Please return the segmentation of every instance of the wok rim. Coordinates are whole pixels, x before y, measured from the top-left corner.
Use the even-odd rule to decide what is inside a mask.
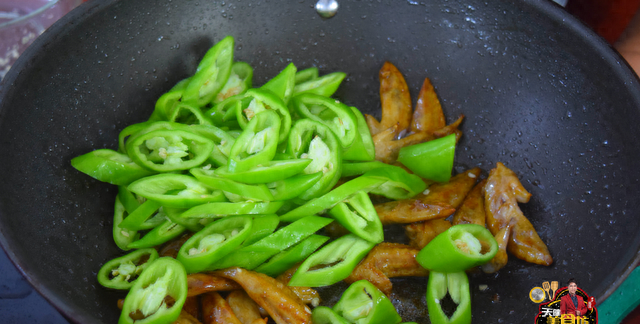
[[[94,14],[107,8],[121,0],[97,0],[82,3],[54,23],[37,38],[19,57],[5,76],[0,82],[0,109],[3,105],[4,98],[10,87],[18,76],[33,63],[33,59],[51,43],[55,42],[69,29],[74,28],[76,24],[90,18]],[[95,318],[85,310],[64,303],[62,298],[59,293],[47,288],[30,268],[25,268],[23,258],[14,253],[14,248],[19,246],[14,242],[10,242],[4,234],[5,230],[0,222],[0,245],[11,262],[35,290],[67,320],[76,323],[89,323],[93,322]],[[0,110],[0,119],[4,112]]]
[[[2,109],[5,96],[16,79],[24,70],[28,70],[38,56],[40,52],[45,51],[50,43],[54,43],[65,34],[67,30],[74,29],[75,25],[88,19],[95,14],[123,0],[95,0],[82,3],[57,21],[35,40],[16,61],[0,83],[0,119],[4,113]],[[640,98],[640,78],[621,55],[605,40],[578,19],[570,14],[561,6],[551,0],[519,0],[521,6],[530,8],[534,12],[540,13],[557,22],[562,22],[563,28],[572,29],[579,35],[585,38],[587,43],[594,47],[599,53],[603,54],[602,58],[619,76],[634,80],[636,87],[635,95]],[[42,284],[40,279],[32,269],[24,267],[23,257],[13,252],[20,247],[14,240],[9,241],[0,222],[0,245],[13,264],[36,291],[61,313],[65,319],[76,323],[85,323],[94,321],[94,316],[83,309],[64,303],[58,292],[49,289],[46,285]],[[598,303],[602,303],[613,293],[617,290],[635,268],[640,265],[640,247],[624,268],[624,271],[615,278],[601,296],[596,296]]]

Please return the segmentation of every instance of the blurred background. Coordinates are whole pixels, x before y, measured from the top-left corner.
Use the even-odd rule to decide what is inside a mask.
[[[60,18],[86,0],[0,0],[0,81],[15,61],[34,40]],[[622,53],[627,55],[626,49],[630,48],[640,53],[640,41],[630,42],[629,33],[624,31],[631,25],[637,26],[640,31],[640,20],[636,15],[640,6],[640,0],[554,0],[557,4],[582,21]],[[48,302],[35,291],[0,249],[0,321],[7,324],[16,323],[49,323],[56,324],[69,323]],[[640,323],[640,307],[634,310],[623,320],[622,324]]]
[[[41,34],[50,26],[61,17],[80,4],[83,0],[0,0],[0,80],[6,74],[13,63],[26,48]]]

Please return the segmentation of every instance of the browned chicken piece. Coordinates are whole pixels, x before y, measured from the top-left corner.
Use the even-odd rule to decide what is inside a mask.
[[[388,158],[391,154],[391,150],[387,148],[388,144],[393,142],[397,128],[397,124],[390,127],[385,129],[384,129],[375,135],[372,136],[373,144],[374,142],[376,161],[377,160],[387,163],[391,163],[389,158]]]
[[[374,205],[375,209],[383,225],[392,224],[405,224],[439,218],[444,218],[454,213],[456,209],[447,204],[441,203],[428,204],[418,199],[405,199],[401,200],[388,202]]]
[[[199,300],[197,296],[190,296],[192,297],[187,297],[185,302],[182,308],[182,311],[186,312],[192,316],[196,318],[199,316],[200,312],[200,304]]]
[[[268,318],[269,314],[268,313],[263,307],[259,306],[259,311],[261,316],[267,318]]]
[[[499,230],[494,236],[498,244],[498,251],[496,255],[488,262],[482,265],[482,270],[486,273],[494,273],[506,265],[508,260],[507,249],[509,239],[513,229],[516,224],[516,219],[512,218],[506,226]]]
[[[431,133],[442,128],[446,125],[444,116],[441,105],[429,78],[425,78],[416,103],[411,123],[411,131],[415,133],[422,132]]]
[[[159,252],[159,256],[162,257],[168,256],[173,258],[175,259],[176,258],[179,251],[182,246],[193,234],[186,234],[182,236],[167,243],[161,248]]]
[[[304,304],[311,305],[315,307],[319,306],[321,298],[317,290],[313,289],[314,288],[307,287],[289,286],[290,290],[294,292],[300,299]]]
[[[397,129],[397,125],[396,125],[384,130],[372,137],[375,146],[376,160],[389,164],[393,164],[397,160],[400,150],[405,147],[425,142],[452,134],[456,134],[456,141],[458,141],[462,135],[462,132],[457,128],[463,120],[464,116],[463,114],[456,122],[433,132],[422,132],[414,133],[395,141],[393,135]]]
[[[449,182],[440,184],[433,184],[428,189],[412,198],[378,204],[374,206],[383,224],[402,223],[411,223],[446,217],[454,213],[456,208],[461,204],[467,194],[473,187],[481,171],[478,167],[459,174],[451,178]]]
[[[474,187],[465,198],[462,204],[455,213],[452,221],[453,225],[464,224],[477,224],[485,227],[486,212],[485,214],[483,190],[486,180],[483,180]]]
[[[203,324],[243,324],[237,317],[225,299],[220,296],[217,292],[208,292],[208,293],[201,295],[203,318]]]
[[[315,289],[308,287],[288,286],[302,301],[304,303],[316,307],[320,304],[321,300],[319,293]],[[300,265],[301,264],[297,264],[280,275],[275,279],[286,285],[288,285],[289,281]]]
[[[247,293],[242,290],[236,290],[229,293],[227,297],[227,302],[240,321],[244,324],[266,324],[268,319],[266,318],[262,318],[257,303],[250,298]]]
[[[435,219],[427,221],[409,224],[405,226],[405,232],[407,236],[410,240],[410,246],[415,248],[420,249],[424,248],[428,243],[441,233],[445,231],[452,226],[451,222],[447,220],[443,219]]]
[[[348,284],[364,279],[369,281],[387,295],[390,295],[392,291],[392,284],[389,278],[395,277],[418,276],[428,276],[428,271],[418,264],[414,257],[421,250],[397,243],[380,243],[374,247],[345,280]]]
[[[196,317],[190,314],[183,309],[180,313],[180,314],[177,320],[172,323],[174,324],[202,324]]]
[[[444,137],[451,134],[456,134],[456,141],[458,141],[463,133],[458,129],[460,125],[464,119],[465,115],[460,115],[460,117],[454,122],[437,130],[434,131],[433,134],[435,138],[439,138]]]
[[[215,275],[234,280],[239,283],[251,298],[260,306],[264,308],[275,322],[279,324],[292,323],[311,323],[311,310],[283,283],[263,274],[243,269],[236,267],[214,272]]]
[[[529,201],[531,195],[522,185],[514,172],[498,162],[496,168],[492,169],[486,183],[484,188],[485,194],[485,206],[487,225],[491,232],[495,235],[503,228],[507,225],[512,218],[517,221],[511,233],[508,245],[508,251],[517,257],[528,262],[544,265],[550,265],[553,261],[551,256],[545,243],[541,240],[530,221],[524,216],[518,205],[518,202],[525,203]]]
[[[474,168],[453,176],[447,183],[440,183],[432,185],[424,192],[413,198],[419,199],[428,204],[435,203],[441,203],[446,204],[456,209],[461,205],[467,195],[472,189],[481,173],[481,168]]]
[[[199,273],[195,273],[187,275],[188,289],[188,296],[194,296],[213,291],[229,291],[234,290],[241,289],[241,286],[234,281],[229,279],[209,274]]]
[[[405,80],[403,76],[397,68],[390,62],[385,62],[379,73],[380,87],[380,98],[382,109],[382,117],[380,123],[381,129],[387,129],[397,124],[398,126],[396,136],[403,133],[409,129],[412,115],[412,105],[409,90]]]
[[[368,126],[371,136],[373,136],[379,133],[382,129],[380,122],[378,122],[376,118],[368,114],[364,114],[366,122]]]
[[[376,160],[389,164],[393,163],[397,160],[400,150],[404,147],[429,141],[435,139],[435,137],[429,133],[421,132],[412,134],[397,140],[389,140],[386,136],[383,140],[379,138],[380,135],[390,133],[394,127],[380,133],[373,137],[375,149]]]

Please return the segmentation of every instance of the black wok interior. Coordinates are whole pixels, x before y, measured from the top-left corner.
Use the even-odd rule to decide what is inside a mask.
[[[396,65],[405,76],[414,99],[425,76],[432,79],[449,123],[464,113],[463,136],[456,150],[456,172],[479,165],[487,173],[499,160],[515,171],[533,196],[530,202],[521,207],[548,246],[555,261],[550,267],[535,266],[512,258],[497,275],[470,274],[474,322],[532,322],[538,306],[529,300],[529,290],[543,281],[577,279],[581,288],[601,301],[625,274],[640,248],[639,181],[640,89],[637,78],[619,56],[601,39],[550,1],[385,1],[341,1],[337,16],[324,21],[313,9],[314,1],[247,1],[112,0],[87,2],[47,30],[23,55],[4,80],[0,94],[0,239],[7,253],[38,290],[72,321],[83,323],[116,323],[119,313],[115,302],[125,294],[108,291],[97,283],[96,275],[102,263],[121,254],[111,237],[115,186],[99,182],[71,168],[70,159],[98,148],[117,148],[117,135],[126,125],[147,120],[158,97],[180,80],[190,75],[207,49],[228,34],[236,38],[235,60],[248,62],[255,68],[254,85],[261,85],[292,61],[300,69],[316,65],[322,74],[341,70],[349,75],[335,96],[379,118],[378,71],[386,59]],[[425,300],[426,279],[396,279],[392,298],[404,320],[428,323]],[[344,285],[322,290],[326,305],[333,305]],[[387,241],[403,241],[402,232],[391,230],[386,234]]]

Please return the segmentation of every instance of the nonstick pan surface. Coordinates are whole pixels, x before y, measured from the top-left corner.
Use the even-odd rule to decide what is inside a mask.
[[[254,84],[259,86],[293,61],[300,69],[316,65],[322,74],[342,70],[349,75],[335,96],[379,118],[378,71],[386,59],[403,71],[414,99],[425,76],[435,85],[449,123],[464,113],[463,137],[457,148],[455,172],[477,166],[488,172],[499,160],[515,171],[533,196],[528,204],[520,205],[550,249],[555,262],[548,267],[527,264],[512,257],[507,266],[494,275],[470,274],[474,322],[532,322],[539,307],[528,299],[529,290],[544,281],[577,278],[580,287],[601,301],[620,283],[637,257],[640,245],[639,182],[640,89],[636,75],[604,41],[558,7],[548,1],[341,1],[337,16],[323,21],[313,9],[314,1],[206,1],[132,0],[87,2],[54,25],[27,50],[5,78],[0,94],[0,240],[10,257],[33,285],[70,320],[83,323],[116,323],[119,313],[115,301],[125,295],[105,290],[95,281],[97,271],[105,261],[122,254],[112,241],[111,232],[115,186],[101,183],[71,168],[69,159],[98,148],[117,148],[117,133],[129,124],[144,121],[150,115],[156,99],[178,81],[192,74],[206,50],[226,35],[236,37],[235,59],[248,62],[255,68]],[[395,279],[393,299],[405,321],[428,322],[424,298],[426,279]],[[321,291],[326,304],[333,305],[345,285]],[[402,230],[390,229],[386,240],[404,242]]]

